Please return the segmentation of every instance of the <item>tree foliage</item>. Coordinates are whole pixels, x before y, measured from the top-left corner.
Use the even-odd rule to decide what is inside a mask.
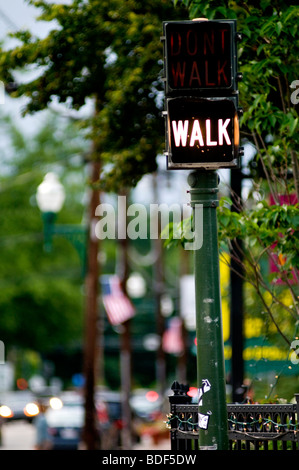
[[[54,4],[38,0],[28,1],[41,12],[39,19],[50,22],[55,20],[55,25],[46,38],[42,39],[34,37],[29,31],[18,32],[12,35],[20,41],[20,45],[9,51],[1,51],[0,66],[0,75],[6,84],[15,82],[15,70],[33,69],[37,71],[38,76],[28,83],[19,83],[12,95],[16,97],[25,95],[29,98],[24,113],[32,113],[45,108],[53,101],[54,97],[71,108],[78,109],[84,105],[88,97],[95,100],[95,115],[85,124],[90,127],[95,153],[91,157],[101,161],[105,171],[101,174],[99,183],[103,189],[119,191],[125,187],[134,186],[144,174],[156,170],[156,156],[162,149],[164,137],[164,124],[161,117],[163,84],[161,78],[163,62],[162,45],[160,39],[162,28],[162,20],[180,16],[187,17],[187,10],[175,11],[171,0],[157,0],[141,2],[136,0],[129,0],[125,2],[121,0],[74,0],[70,5]]]
[[[82,201],[82,166],[83,138],[70,139],[74,132],[73,125],[55,117],[48,118],[43,126],[28,139],[10,120],[1,117],[1,137],[5,143],[1,150],[0,202],[1,208],[0,233],[0,312],[1,340],[5,343],[7,354],[15,346],[25,349],[36,350],[42,355],[62,346],[67,349],[81,343],[82,316],[83,310],[81,288],[82,281],[80,261],[74,249],[68,241],[61,238],[53,237],[53,253],[45,253],[43,246],[43,227],[41,214],[36,204],[35,193],[46,172],[55,170],[59,173],[66,188],[67,196],[65,207],[60,213],[58,223],[80,223],[84,212]]]
[[[241,133],[243,144],[249,143],[255,150],[255,155],[247,167],[243,163],[243,173],[252,180],[252,188],[246,201],[231,192],[228,199],[222,199],[218,210],[219,230],[221,246],[239,265],[239,274],[254,287],[262,303],[262,309],[269,314],[276,327],[289,346],[296,335],[299,317],[298,287],[299,274],[299,218],[298,103],[296,92],[291,87],[296,85],[299,75],[298,51],[299,39],[298,21],[299,9],[295,2],[273,1],[265,0],[261,2],[183,0],[182,2],[189,10],[191,18],[221,19],[226,18],[237,19],[238,31],[242,32],[243,38],[239,46],[239,66],[243,79],[239,86],[240,92],[240,104],[245,111],[241,120]],[[181,226],[173,230],[182,230]]]

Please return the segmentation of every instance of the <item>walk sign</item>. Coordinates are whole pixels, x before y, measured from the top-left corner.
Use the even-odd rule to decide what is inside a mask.
[[[183,169],[194,168],[214,169],[239,167],[239,156],[241,150],[239,146],[239,113],[238,102],[237,43],[239,36],[236,31],[236,20],[197,20],[193,21],[172,21],[163,23],[165,91],[166,96],[164,113],[166,120],[166,154],[168,158],[167,169],[179,168]]]
[[[209,169],[234,167],[238,165],[239,127],[237,111],[234,100],[227,98],[220,98],[216,99],[202,98],[179,97],[167,99],[167,119],[166,140],[168,159],[168,169],[178,168],[182,169],[195,168],[202,168]]]

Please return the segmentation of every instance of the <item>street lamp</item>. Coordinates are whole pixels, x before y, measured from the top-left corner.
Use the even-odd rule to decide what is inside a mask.
[[[146,284],[144,278],[138,273],[132,273],[129,277],[126,284],[126,288],[127,292],[131,298],[140,298],[144,296],[146,291]]]
[[[37,188],[36,198],[38,206],[42,212],[44,221],[45,247],[47,251],[51,250],[52,234],[60,235],[69,240],[77,250],[81,259],[82,265],[82,275],[85,279],[85,328],[84,351],[84,370],[85,382],[84,386],[85,402],[85,420],[83,434],[83,440],[88,450],[94,450],[98,444],[98,435],[96,422],[94,396],[96,360],[98,344],[97,328],[98,310],[97,300],[98,296],[98,281],[99,277],[98,256],[98,240],[92,236],[92,232],[89,228],[93,226],[94,216],[96,208],[99,203],[99,189],[92,189],[89,204],[89,217],[87,225],[58,225],[54,223],[57,213],[62,207],[65,197],[64,189],[57,177],[54,173],[48,173],[41,184]],[[92,173],[91,178],[92,182],[96,182],[99,174],[99,164],[95,161],[92,166]]]
[[[37,189],[36,198],[37,204],[42,213],[44,225],[44,248],[46,252],[50,252],[52,248],[52,235],[59,235],[66,239],[68,239],[76,249],[80,258],[82,266],[82,276],[84,277],[86,273],[86,256],[87,234],[87,227],[82,225],[66,224],[61,225],[55,224],[57,213],[61,210],[65,200],[65,191],[63,186],[55,173],[49,171],[45,176],[42,182]]]
[[[52,172],[50,172],[45,175],[44,179],[37,189],[36,197],[38,206],[43,213],[53,213],[55,214],[60,211],[64,203],[65,199],[65,193],[63,185],[60,182],[56,174]]]
[[[52,172],[48,172],[45,176],[41,184],[38,186],[36,196],[37,204],[42,213],[44,225],[44,247],[47,252],[51,251],[51,243],[52,239],[53,229],[54,222],[56,218],[56,214],[60,211],[64,203],[65,197],[65,193],[63,185],[60,182],[56,174]]]

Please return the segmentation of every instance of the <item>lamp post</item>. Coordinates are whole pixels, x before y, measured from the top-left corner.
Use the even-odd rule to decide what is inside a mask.
[[[38,205],[43,214],[44,223],[45,245],[45,250],[50,251],[52,244],[52,234],[60,235],[69,240],[76,248],[80,256],[82,264],[82,273],[85,279],[85,298],[86,296],[85,319],[84,357],[85,397],[85,420],[83,434],[83,438],[84,444],[87,450],[93,450],[99,447],[99,438],[97,430],[94,397],[95,377],[96,357],[98,337],[97,332],[97,316],[98,312],[97,305],[99,272],[98,271],[98,239],[92,235],[92,231],[88,228],[92,227],[96,207],[99,202],[99,190],[93,189],[91,193],[89,207],[89,220],[87,226],[77,225],[58,225],[54,224],[57,212],[61,209],[65,199],[65,195],[64,188],[54,173],[48,173],[45,177],[43,181],[38,187],[36,197]],[[94,163],[92,167],[92,178],[95,182],[98,172],[98,164]]]
[[[52,172],[50,172],[45,175],[43,182],[38,186],[36,196],[38,205],[40,209],[43,213],[56,213],[60,211],[63,205],[65,198],[65,193],[63,185],[60,182],[56,174]]]
[[[60,225],[55,223],[58,212],[62,209],[65,199],[65,191],[63,186],[55,173],[49,171],[45,176],[41,184],[38,186],[36,196],[37,204],[42,214],[44,226],[44,248],[46,252],[51,252],[52,248],[52,239],[53,235],[59,235],[69,240],[76,249],[80,257],[82,268],[82,276],[85,277],[86,273],[86,256],[87,234],[87,227],[83,225],[66,224]]]
[[[52,242],[52,236],[54,224],[56,218],[56,214],[60,211],[64,203],[65,199],[65,192],[63,186],[58,179],[57,174],[50,172],[45,175],[44,179],[37,189],[36,198],[38,206],[42,213],[44,225],[44,247],[47,252],[51,251]]]

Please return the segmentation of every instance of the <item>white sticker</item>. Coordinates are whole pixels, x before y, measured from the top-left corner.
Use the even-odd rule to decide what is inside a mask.
[[[203,395],[211,389],[211,385],[208,379],[203,379],[202,382],[202,386],[203,387],[199,388],[199,399],[198,406],[202,406],[202,399]]]
[[[198,413],[198,425],[200,429],[205,429],[205,431],[208,427],[209,417],[209,415],[203,415],[205,414]]]
[[[217,444],[215,444],[211,446],[200,446],[199,449],[202,450],[216,450],[218,449]]]

